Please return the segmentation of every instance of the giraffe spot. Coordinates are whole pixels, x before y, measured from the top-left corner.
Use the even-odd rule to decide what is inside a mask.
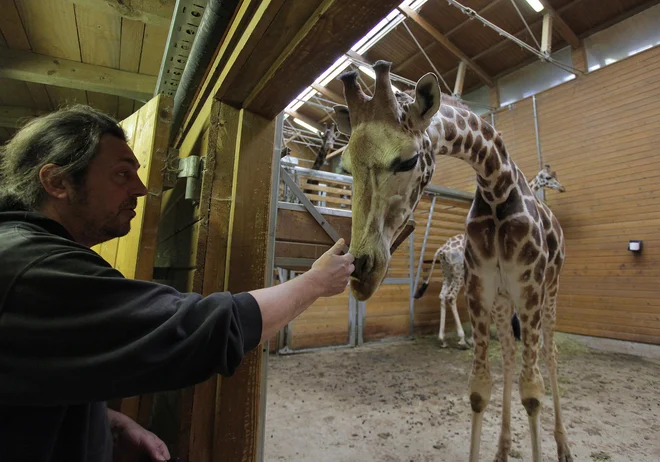
[[[441,105],[440,110],[441,115],[446,118],[451,119],[455,118],[454,117],[454,112],[452,108],[450,106],[446,105]]]
[[[520,316],[520,319],[524,325],[525,324],[528,322],[529,318],[528,314],[524,313],[523,312]]]
[[[488,151],[488,150],[487,146],[483,146],[479,152],[478,155],[478,161],[480,164],[483,163],[484,160]]]
[[[481,194],[482,192],[480,188],[477,188],[471,211],[471,216],[475,218],[492,215],[493,212],[491,206],[483,198]],[[484,194],[488,194],[485,191]]]
[[[438,153],[441,155],[446,155],[448,152],[448,147],[444,145],[442,145],[439,150]]]
[[[478,262],[478,260],[470,244],[469,243],[466,247],[464,258],[466,263],[465,270],[464,278],[466,278],[467,272],[468,267],[472,269],[476,269]]]
[[[467,234],[474,240],[473,244],[480,255],[486,258],[491,258],[494,254],[495,249],[494,248],[495,222],[491,219],[478,222],[470,222],[467,226]]]
[[[477,117],[472,113],[470,113],[468,117],[468,124],[470,128],[474,131],[478,131],[479,127],[479,121]]]
[[[529,266],[533,264],[537,259],[540,253],[537,247],[530,241],[529,241],[524,244],[519,253],[517,261],[522,265]]]
[[[465,139],[465,144],[464,146],[466,151],[469,151],[471,148],[474,141],[474,139],[472,133],[473,132],[468,132]]]
[[[502,224],[498,234],[500,251],[503,258],[508,261],[512,260],[519,242],[526,237],[529,231],[529,224],[525,221],[517,219],[512,219]]]
[[[529,214],[535,222],[539,220],[539,214],[537,209],[536,202],[532,199],[526,199],[525,202],[526,207]]]
[[[411,209],[414,208],[415,205],[419,197],[420,191],[420,186],[418,185],[413,192],[411,197],[410,198],[410,204],[409,204]]]
[[[536,291],[534,286],[528,285],[530,286],[525,286],[522,290],[522,297],[526,302],[526,308],[531,311],[534,308],[538,306],[540,300],[539,295]],[[534,327],[534,319],[532,319],[532,327]],[[537,311],[540,313],[540,310]]]
[[[539,333],[535,332],[533,333],[532,333],[530,337],[532,345],[533,344],[538,344],[540,338]]]
[[[496,171],[500,168],[501,164],[498,156],[495,150],[491,147],[488,158],[487,158],[484,166],[485,168],[485,177],[489,177]]]
[[[477,177],[477,182],[480,187],[484,188],[488,188],[490,185],[490,181],[489,181],[481,176],[479,174]]]
[[[541,284],[543,281],[546,265],[546,261],[543,259],[539,259],[534,268],[534,279],[537,283]]]
[[[457,116],[456,118],[456,122],[459,129],[461,130],[465,130],[466,126],[466,123],[464,118],[460,116]]]
[[[531,270],[526,270],[526,271],[522,273],[521,277],[519,278],[519,282],[528,282],[531,276]]]
[[[446,119],[443,119],[443,123],[445,139],[446,141],[450,141],[454,139],[457,135],[457,130],[455,124],[454,124]]]
[[[494,135],[494,131],[491,125],[487,123],[484,123],[482,127],[481,132],[483,134],[484,138],[487,142],[494,138],[493,137]]]
[[[541,248],[543,245],[542,237],[540,228],[537,226],[533,226],[532,231],[532,237],[536,245]]]
[[[495,200],[495,199],[492,193],[488,192],[484,192],[484,196],[487,201],[492,202]]]
[[[524,211],[521,198],[517,190],[513,189],[505,201],[500,204],[496,206],[496,216],[498,220],[503,220],[515,214],[520,213]]]
[[[475,160],[478,153],[482,147],[483,145],[483,140],[481,135],[477,135],[477,136],[472,145],[472,161],[474,161]]]
[[[483,336],[487,336],[488,334],[488,327],[486,323],[487,322],[481,322],[478,324],[478,328],[480,332]]]
[[[546,240],[548,248],[548,260],[551,261],[555,258],[555,252],[557,252],[558,248],[558,244],[556,236],[552,233],[550,233],[550,234],[546,236]]]
[[[467,118],[469,114],[470,113],[466,110],[462,108],[457,108],[455,109],[463,118]]]
[[[554,283],[555,275],[556,274],[555,271],[554,267],[550,266],[549,266],[546,271],[546,281],[550,283]]]
[[[494,142],[498,150],[498,151],[502,152],[503,148],[504,150],[504,145],[503,138],[498,134],[499,135],[495,138]]]
[[[432,156],[430,152],[426,152],[424,157],[426,161],[427,164],[430,165],[433,163],[433,159]]]
[[[531,327],[534,329],[538,329],[540,325],[541,314],[541,310],[537,309],[533,314],[531,321]],[[534,299],[528,299],[527,306],[530,310],[533,306],[534,307],[538,306],[539,302],[538,298],[538,294],[535,293],[536,298]],[[531,302],[535,302],[533,304],[529,303]]]
[[[540,212],[541,221],[545,230],[547,230],[551,229],[552,224],[548,216],[546,211],[542,208],[538,211]]]
[[[476,320],[477,319],[482,316],[483,308],[479,299],[473,297],[469,297],[471,298],[468,298],[468,308],[471,314],[472,318]]]
[[[499,198],[503,196],[507,191],[513,183],[513,179],[511,173],[512,172],[507,171],[500,174],[494,187],[493,192],[495,196]]]
[[[557,268],[561,268],[561,266],[563,262],[563,258],[561,254],[561,253],[558,252],[555,258],[554,263],[557,267]]]
[[[463,138],[462,136],[458,136],[453,143],[452,148],[450,155],[454,155],[462,151]]]

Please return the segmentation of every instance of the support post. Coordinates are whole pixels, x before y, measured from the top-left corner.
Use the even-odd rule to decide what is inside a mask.
[[[429,234],[430,228],[432,223],[432,219],[437,196],[433,194],[431,205],[429,210],[429,214],[425,231],[424,238],[419,258],[418,265],[415,277],[413,290],[412,293],[416,293],[418,286],[418,282],[421,275],[422,265]]]
[[[462,95],[465,78],[466,71],[467,65],[465,61],[461,61],[458,68],[457,75],[455,83],[454,92],[453,92],[455,96],[460,96]]]
[[[499,108],[500,106],[500,95],[499,86],[497,82],[495,82],[495,84],[491,87],[490,88],[490,106],[495,108]]]
[[[585,75],[588,71],[588,62],[586,53],[586,49],[583,41],[580,41],[580,44],[578,48],[571,48],[571,51],[573,67]],[[582,74],[578,74],[578,76]]]
[[[409,308],[410,324],[409,329],[411,337],[414,337],[414,296],[415,276],[414,269],[415,271],[414,256],[414,229],[409,236]]]
[[[544,164],[543,160],[539,130],[538,115],[537,104],[537,100],[536,95],[533,95],[532,101],[533,103],[533,109],[535,132],[537,153],[539,164],[539,169],[542,169]],[[540,188],[536,193],[536,194],[541,200],[545,200],[545,193],[544,188]]]

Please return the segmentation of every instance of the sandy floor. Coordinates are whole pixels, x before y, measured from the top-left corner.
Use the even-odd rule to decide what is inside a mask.
[[[427,337],[418,340],[373,344],[354,349],[319,352],[271,358],[268,376],[268,398],[265,451],[265,461],[341,462],[346,461],[466,461],[469,453],[470,407],[466,389],[471,362],[471,352],[439,348],[435,338]],[[575,461],[660,461],[660,361],[593,351],[560,334],[558,340],[563,413]],[[495,389],[485,417],[481,451],[481,460],[492,460],[495,454],[500,423],[498,418],[501,401],[501,369],[498,344],[491,343]],[[517,378],[513,394],[512,443],[511,460],[530,460],[527,417],[518,399]],[[552,399],[545,370],[546,394],[542,416],[544,461],[557,461],[553,435]]]

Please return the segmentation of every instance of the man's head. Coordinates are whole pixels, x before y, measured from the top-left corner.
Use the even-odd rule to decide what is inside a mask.
[[[130,220],[134,217],[138,197],[146,195],[146,188],[138,176],[139,163],[127,143],[124,132],[114,119],[90,107],[78,105],[52,113],[29,122],[2,149],[0,162],[1,200],[23,210],[40,212],[60,222],[78,242],[90,246],[127,234],[130,230]]]

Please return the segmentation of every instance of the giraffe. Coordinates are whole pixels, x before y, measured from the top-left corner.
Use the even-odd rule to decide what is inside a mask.
[[[443,275],[443,279],[440,297],[441,314],[440,318],[439,339],[443,348],[447,347],[444,337],[444,332],[446,312],[446,304],[449,304],[456,323],[459,340],[458,346],[463,349],[468,347],[458,313],[457,304],[457,297],[464,284],[463,278],[464,268],[465,234],[461,233],[451,237],[435,252],[428,276],[419,287],[414,296],[415,299],[420,299],[424,294],[431,280],[436,262],[440,262]],[[546,187],[561,192],[565,192],[565,188],[559,181],[555,172],[546,164],[528,184],[533,194]],[[515,312],[511,321],[515,339],[521,341],[519,319]]]
[[[553,338],[559,277],[565,254],[563,232],[557,218],[532,192],[522,172],[508,154],[502,136],[486,121],[466,109],[443,103],[437,76],[429,72],[416,82],[414,99],[402,93],[394,94],[390,86],[390,62],[378,61],[373,66],[377,83],[373,98],[364,95],[355,70],[341,74],[346,105],[335,106],[338,129],[351,137],[342,157],[343,167],[353,175],[353,209],[350,252],[357,259],[349,288],[358,300],[369,299],[381,283],[390,259],[389,246],[411,215],[434,171],[436,155],[446,155],[461,159],[474,168],[477,182],[475,197],[466,221],[465,280],[467,305],[473,332],[474,351],[468,389],[472,412],[472,424],[469,461],[478,462],[484,413],[490,400],[492,383],[488,353],[490,321],[495,321],[502,349],[504,385],[500,435],[495,461],[506,461],[511,447],[511,400],[516,346],[509,323],[515,303],[522,323],[522,367],[519,378],[519,397],[528,415],[533,462],[542,461],[540,416],[544,385],[538,364],[541,334],[552,389],[555,423],[554,433],[559,462],[573,462],[562,418],[557,381],[557,353]]]

